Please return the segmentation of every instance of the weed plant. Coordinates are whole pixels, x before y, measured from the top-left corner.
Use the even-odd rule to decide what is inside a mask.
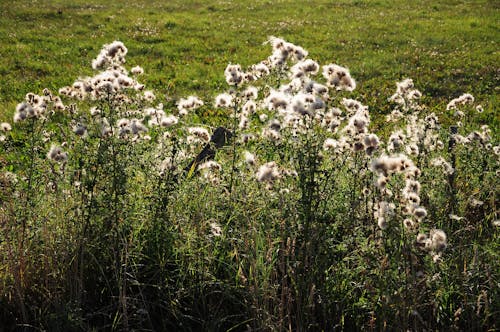
[[[0,315],[7,329],[74,330],[182,330],[188,331],[287,330],[498,330],[499,300],[498,211],[498,168],[500,149],[494,132],[477,118],[484,108],[468,93],[450,101],[444,112],[457,118],[452,127],[442,126],[437,115],[420,102],[422,95],[410,78],[397,83],[394,95],[387,97],[393,111],[384,118],[384,127],[372,129],[369,107],[348,96],[357,86],[348,69],[336,64],[321,64],[309,58],[306,49],[276,37],[268,39],[273,54],[248,68],[229,63],[224,73],[229,88],[215,96],[212,103],[191,95],[174,103],[159,97],[140,82],[146,74],[141,67],[126,68],[127,47],[118,41],[105,45],[92,63],[95,76],[78,78],[71,86],[31,93],[16,108],[12,124],[1,123],[0,188]],[[214,116],[209,126],[199,124],[205,115]]]

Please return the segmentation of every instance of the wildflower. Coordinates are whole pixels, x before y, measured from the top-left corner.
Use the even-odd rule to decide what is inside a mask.
[[[251,82],[257,80],[258,77],[251,71],[243,73],[243,81],[246,82]]]
[[[243,91],[243,97],[247,99],[251,99],[253,100],[257,99],[258,95],[258,90],[256,87],[250,86]]]
[[[132,134],[137,134],[141,132],[147,132],[147,128],[140,120],[136,119],[132,119],[129,124]]]
[[[203,101],[197,97],[195,96],[190,96],[186,98],[187,99],[181,98],[178,103],[177,107],[179,111],[179,115],[183,116],[188,114],[189,110],[193,110],[198,108],[204,105]]]
[[[418,195],[420,192],[421,186],[420,182],[413,180],[406,180],[405,185],[405,189],[404,187],[403,192],[404,196],[405,194],[407,195],[411,193],[414,193]]]
[[[256,64],[251,67],[252,71],[257,77],[261,77],[269,75],[270,71],[268,67],[265,63],[261,62],[261,63]]]
[[[112,134],[112,129],[110,125],[108,120],[106,118],[102,118],[100,122],[101,132],[101,136],[104,137],[108,136]]]
[[[61,88],[58,90],[59,94],[67,96],[70,96],[71,92],[71,88],[67,86],[62,88]]]
[[[419,149],[417,145],[413,143],[406,146],[406,153],[413,156],[418,156],[419,154]]]
[[[378,159],[374,159],[371,164],[371,170],[379,174],[383,174],[386,176],[392,173],[399,172],[403,172],[407,169],[413,166],[413,162],[404,155],[394,157],[382,156]]]
[[[308,105],[314,101],[314,97],[312,95],[306,94],[298,94],[293,97],[293,98],[290,104],[289,105],[292,111],[297,113],[301,115],[311,115]]]
[[[255,155],[251,153],[248,151],[244,151],[244,157],[245,163],[246,163],[251,166],[254,166],[256,163],[255,159]]]
[[[377,223],[380,229],[384,230],[387,229],[388,225],[388,224],[385,218],[381,217],[380,216],[377,220]]]
[[[65,162],[68,158],[67,153],[63,151],[61,147],[54,145],[52,145],[51,148],[47,154],[47,158],[56,162]]]
[[[308,53],[306,50],[299,46],[295,45],[293,45],[293,49],[292,58],[298,61],[305,59],[308,55]]]
[[[144,91],[144,99],[149,102],[153,102],[156,98],[156,97],[152,91],[148,90],[146,91]]]
[[[65,109],[65,105],[62,102],[61,98],[58,96],[57,96],[53,98],[53,106],[54,110],[56,110],[61,111]]]
[[[413,192],[412,192],[405,194],[403,192],[403,195],[408,202],[413,205],[419,205],[420,203],[420,199],[419,195]]]
[[[222,170],[222,168],[220,164],[212,160],[210,160],[203,163],[198,166],[198,170],[203,170],[218,171]]]
[[[481,133],[477,131],[473,131],[466,137],[470,142],[477,141],[478,141],[482,144],[483,144],[487,141],[486,140]]]
[[[434,166],[440,166],[442,167],[444,172],[446,175],[450,175],[454,173],[454,170],[450,163],[449,163],[442,157],[437,157],[431,160],[431,165]]]
[[[372,154],[378,147],[379,143],[379,139],[377,135],[373,134],[370,134],[365,136],[363,141],[364,145],[366,148],[366,152],[368,155],[372,155]]]
[[[266,122],[268,118],[267,114],[263,113],[259,115],[259,120],[264,123],[265,122]]]
[[[319,98],[315,98],[313,102],[310,106],[311,109],[316,111],[319,110],[324,109],[326,106],[325,102],[323,100]]]
[[[331,64],[323,66],[323,76],[327,81],[327,86],[337,88],[335,89],[340,90],[353,91],[356,86],[355,80],[351,77],[348,69],[334,64]]]
[[[117,127],[122,128],[124,128],[128,126],[129,124],[129,120],[125,118],[124,118],[117,120]]]
[[[378,222],[378,226],[383,230],[387,228],[388,224],[386,218],[393,215],[395,208],[395,204],[393,203],[389,203],[385,201],[381,201],[376,204],[374,212],[374,216],[377,220]]]
[[[430,232],[429,237],[431,241],[431,245],[430,247],[434,252],[438,253],[444,251],[445,248],[446,250],[447,244],[447,238],[445,232],[439,229],[432,229]]]
[[[277,164],[274,162],[269,162],[265,164],[261,166],[260,166],[256,174],[257,181],[260,182],[272,182],[280,177],[280,174],[278,170]]]
[[[431,129],[435,129],[439,128],[439,120],[435,113],[431,113],[424,118],[424,121],[427,127]]]
[[[416,99],[420,99],[422,97],[422,93],[418,90],[414,89],[415,90],[412,90],[408,93],[407,98],[410,100]]]
[[[85,135],[87,131],[87,127],[79,123],[77,123],[77,124],[73,126],[73,131],[76,135],[81,137]]]
[[[362,113],[358,112],[352,116],[349,120],[349,122],[347,126],[343,129],[346,134],[350,136],[365,133],[367,132],[367,127],[369,123],[369,119]]]
[[[113,65],[125,63],[125,56],[128,51],[124,44],[119,41],[115,41],[108,45],[104,45],[100,53],[97,58],[92,61],[92,68],[96,70],[108,68],[113,66]]]
[[[5,122],[0,124],[0,130],[4,132],[7,132],[12,130],[12,128],[10,124]]]
[[[216,96],[215,103],[215,107],[219,107],[221,108],[226,107],[230,107],[232,104],[233,98],[230,94],[224,93],[223,93]]]
[[[243,80],[244,76],[240,65],[236,64],[236,65],[229,64],[226,68],[224,73],[225,73],[226,82],[230,85],[236,85],[240,84]]]
[[[421,207],[418,207],[414,209],[413,213],[415,217],[419,220],[420,220],[424,219],[427,215],[427,212],[425,208]]]
[[[160,125],[163,127],[170,127],[178,123],[178,118],[173,115],[169,115],[171,116],[163,116],[160,121]]]
[[[171,157],[167,157],[160,163],[159,168],[159,174],[160,176],[164,176],[167,172],[167,171],[171,171],[176,169],[176,167]]]
[[[402,81],[397,83],[397,93],[401,95],[404,95],[414,87],[414,84],[412,79],[406,79]]]
[[[251,141],[256,139],[255,135],[251,134],[243,134],[242,136],[241,134],[240,142],[244,144],[245,144]]]
[[[90,111],[91,116],[96,116],[100,114],[101,114],[101,110],[96,107],[92,107],[89,111]]]
[[[409,230],[414,230],[418,227],[418,223],[416,223],[410,219],[409,220],[408,218],[403,220],[403,225]]]
[[[36,116],[36,112],[34,108],[29,104],[25,102],[22,102],[17,105],[15,114],[13,119],[15,123],[22,121],[28,118],[32,118]]]
[[[497,146],[492,147],[493,151],[496,156],[500,156],[500,145],[495,145]]]
[[[400,149],[404,143],[404,139],[405,137],[402,131],[398,131],[393,133],[392,133],[389,138],[388,149],[390,152],[395,151]]]
[[[327,138],[324,143],[323,145],[323,149],[327,151],[333,149],[337,148],[339,142],[331,138]]]
[[[165,113],[161,108],[157,108],[149,107],[144,110],[144,112],[147,116],[156,117],[161,117],[165,115]]]
[[[388,178],[386,176],[380,175],[376,180],[375,185],[379,190],[383,190],[385,188],[388,181]]]
[[[268,109],[271,110],[286,109],[289,103],[289,97],[282,92],[275,90],[271,90],[270,94],[269,95],[265,100]]]
[[[456,110],[457,108],[457,106],[462,105],[471,104],[474,102],[474,98],[471,94],[465,93],[459,97],[454,99],[449,102],[446,108],[446,110]]]
[[[273,49],[274,50],[284,49],[286,42],[284,39],[278,37],[272,36],[271,35],[265,43],[270,43]]]
[[[368,147],[377,147],[379,144],[379,139],[377,135],[375,134],[369,134],[364,137],[364,144]]]
[[[324,116],[321,124],[325,127],[330,131],[334,132],[337,130],[341,123],[340,119],[335,115],[333,110],[329,110]]]
[[[483,113],[484,111],[484,110],[482,106],[483,105],[477,105],[476,107],[476,111],[479,113]]]
[[[253,114],[254,113],[255,113],[257,107],[256,104],[253,100],[249,100],[243,105],[242,109],[242,113],[248,116]]]
[[[247,129],[249,124],[249,120],[246,116],[242,115],[240,119],[240,121],[238,127],[241,129]]]
[[[279,131],[274,130],[270,128],[265,128],[262,132],[262,136],[274,142],[278,142],[281,138]]]
[[[136,67],[131,68],[131,73],[134,75],[140,75],[144,73],[144,72],[143,68],[139,66],[134,66]]]
[[[328,87],[322,84],[317,83],[311,80],[305,86],[304,90],[308,93],[313,93],[320,96],[327,97],[328,91]]]
[[[429,245],[426,244],[430,243],[430,240],[426,234],[421,233],[417,235],[416,240],[417,245],[424,248]]]
[[[441,253],[434,253],[433,252],[432,257],[433,262],[437,264],[437,263],[441,262],[442,258],[442,257]]]
[[[278,91],[289,95],[299,91],[302,90],[303,84],[303,83],[302,79],[297,78],[293,78],[288,84],[281,85],[278,90]]]
[[[211,224],[210,222],[210,227],[212,235],[216,237],[220,237],[222,234],[222,229],[220,225],[214,222],[212,222]]]
[[[267,42],[271,43],[273,49],[273,53],[268,59],[268,61],[272,67],[281,66],[285,64],[288,59],[293,59],[297,61],[303,60],[308,56],[308,52],[301,47],[285,41],[281,38],[271,36]]]
[[[319,70],[319,66],[317,62],[316,62],[311,59],[307,59],[299,62],[290,68],[291,76],[293,78],[299,78],[303,77],[307,75],[315,75],[317,74]]]
[[[439,141],[436,141],[436,149],[438,150],[442,150],[444,148],[444,144],[441,140],[437,140]]]
[[[192,127],[188,128],[188,130],[189,133],[198,137],[206,141],[209,141],[210,139],[210,135],[206,129],[205,128],[197,127]]]

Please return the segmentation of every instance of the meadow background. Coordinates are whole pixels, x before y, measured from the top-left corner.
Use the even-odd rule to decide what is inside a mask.
[[[229,61],[245,66],[255,63],[267,56],[268,50],[262,44],[270,34],[279,36],[308,49],[313,60],[334,62],[349,68],[360,84],[358,90],[365,102],[387,110],[387,96],[392,94],[395,82],[409,77],[436,105],[446,105],[448,100],[466,92],[473,94],[485,104],[494,104],[498,97],[499,76],[498,31],[499,6],[496,1],[357,1],[255,1],[250,4],[240,1],[137,1],[133,3],[92,1],[1,1],[0,70],[2,76],[0,91],[1,116],[6,118],[27,92],[69,85],[77,77],[91,74],[90,62],[104,44],[120,39],[130,49],[128,66],[141,65],[148,74],[143,83],[175,100],[195,92],[202,97],[212,97],[225,83],[221,74]]]
[[[14,125],[0,154],[0,252],[0,330],[187,330],[233,331],[240,330],[498,330],[499,300],[498,173],[499,5],[497,1],[139,1],[129,2],[79,1],[0,1],[0,121]],[[95,75],[90,64],[104,45],[118,39],[128,47],[126,67],[142,66],[140,82],[155,93],[167,113],[177,114],[177,103],[189,95],[196,95],[206,102],[169,132],[180,141],[163,141],[161,129],[150,129],[151,142],[165,145],[160,158],[175,157],[176,149],[186,149],[184,126],[204,125],[211,134],[219,124],[240,133],[231,111],[212,104],[215,95],[229,90],[223,71],[230,62],[245,68],[268,57],[271,45],[262,45],[272,34],[309,50],[309,57],[322,64],[335,63],[348,68],[358,87],[351,93],[341,92],[329,102],[338,107],[341,97],[356,99],[370,108],[370,129],[384,141],[398,128],[385,120],[396,106],[387,99],[394,94],[396,83],[409,77],[423,95],[418,104],[427,106],[415,115],[423,118],[435,112],[442,126],[422,129],[443,141],[441,152],[429,151],[413,158],[422,171],[422,201],[428,215],[420,230],[429,235],[435,227],[446,231],[449,244],[437,259],[417,247],[414,234],[403,226],[403,204],[393,199],[397,207],[389,229],[381,231],[371,210],[384,191],[373,187],[377,172],[370,165],[381,152],[365,156],[350,150],[332,158],[322,149],[325,138],[337,136],[315,125],[296,141],[283,130],[283,142],[231,143],[215,157],[222,168],[206,176],[177,174],[172,168],[158,176],[156,145],[125,143],[117,137],[107,140],[97,134],[82,144],[68,128],[81,119],[79,113],[57,114],[39,129],[36,122],[12,124],[16,107],[30,91],[40,95],[45,87],[56,93],[61,87],[71,85],[78,77]],[[451,144],[450,126],[457,124],[455,109],[446,109],[449,101],[466,93],[475,96],[458,131],[464,136],[477,131],[468,144]],[[258,166],[247,167],[236,162],[247,148],[256,154],[258,165],[276,161],[282,174],[271,181],[255,181]],[[64,148],[71,151],[67,164],[47,161],[51,140],[69,142]],[[439,155],[455,166],[454,176],[437,171],[433,162]],[[123,109],[110,102],[98,104],[115,124]],[[406,175],[396,174],[388,186],[395,194],[403,189]],[[255,133],[265,127],[256,116],[248,118]],[[262,84],[275,87],[285,79],[279,75]],[[76,107],[87,113],[91,103],[75,101]],[[134,107],[150,107],[140,97]],[[190,159],[202,148],[201,144],[187,154]],[[99,126],[88,117],[90,132]],[[258,92],[263,100],[270,87]],[[18,173],[16,182],[7,174]]]

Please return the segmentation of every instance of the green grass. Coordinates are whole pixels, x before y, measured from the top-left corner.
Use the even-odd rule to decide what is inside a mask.
[[[268,54],[269,48],[261,45],[269,35],[277,35],[306,48],[312,58],[324,63],[330,61],[350,68],[353,76],[359,82],[357,91],[368,105],[384,107],[386,98],[394,91],[394,82],[408,77],[414,79],[417,87],[443,109],[447,101],[465,92],[470,92],[492,110],[498,98],[500,56],[498,50],[500,12],[497,1],[346,1],[252,1],[165,1],[140,0],[130,4],[125,2],[83,1],[1,1],[0,8],[0,118],[10,118],[15,105],[29,91],[38,92],[45,87],[55,89],[73,82],[76,77],[91,74],[90,63],[104,43],[121,39],[129,49],[129,65],[139,64],[146,70],[144,84],[174,99],[193,93],[210,99],[215,92],[224,89],[223,71],[228,62],[247,65],[260,61]]]

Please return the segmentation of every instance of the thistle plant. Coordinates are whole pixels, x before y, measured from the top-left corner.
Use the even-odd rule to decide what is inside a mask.
[[[386,116],[383,131],[374,108],[351,94],[358,86],[349,69],[333,62],[323,65],[310,58],[306,49],[277,37],[269,37],[270,56],[246,68],[230,63],[223,72],[229,88],[215,92],[211,102],[194,95],[176,100],[165,99],[139,82],[147,73],[139,66],[126,69],[127,47],[117,40],[105,46],[91,63],[96,75],[82,78],[55,93],[45,89],[40,96],[30,92],[14,111],[14,124],[0,124],[0,142],[5,148],[0,156],[0,194],[2,267],[2,298],[19,324],[34,324],[46,329],[114,329],[254,330],[433,329],[494,329],[498,305],[498,256],[494,249],[498,239],[497,190],[498,148],[496,134],[485,125],[479,129],[468,116],[482,110],[469,93],[451,101],[444,111],[455,112],[460,121],[452,134],[440,121],[438,109],[428,110],[411,78],[400,81],[389,101],[394,109]],[[224,119],[199,119],[202,112],[224,114]]]

